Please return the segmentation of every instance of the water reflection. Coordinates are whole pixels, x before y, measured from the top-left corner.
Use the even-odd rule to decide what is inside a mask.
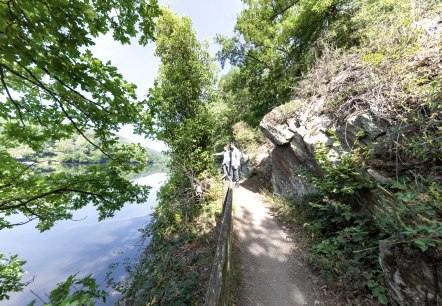
[[[43,298],[58,283],[65,280],[69,275],[79,272],[78,277],[84,277],[91,273],[100,285],[105,286],[105,276],[109,265],[128,257],[135,257],[138,251],[136,245],[141,236],[138,229],[143,228],[151,218],[149,216],[156,202],[156,194],[158,189],[166,180],[166,173],[157,173],[137,178],[135,183],[152,186],[148,201],[143,204],[126,205],[111,218],[98,223],[98,214],[92,205],[85,207],[74,214],[74,219],[81,221],[59,221],[51,230],[41,233],[35,229],[36,222],[32,222],[9,230],[0,230],[0,252],[5,254],[12,253],[27,261],[24,267],[28,274],[24,279],[25,281],[31,279],[35,276],[35,280],[20,293],[12,294],[10,300],[2,301],[2,305],[24,305],[37,298],[29,292],[31,290]],[[113,305],[119,296],[114,293],[108,297],[106,305]],[[123,277],[123,268],[113,272],[114,278]]]

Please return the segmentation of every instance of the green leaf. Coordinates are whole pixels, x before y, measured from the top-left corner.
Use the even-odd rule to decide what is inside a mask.
[[[367,286],[370,288],[372,288],[376,286],[377,286],[377,282],[373,281],[375,280],[369,279],[367,282]]]
[[[414,242],[424,253],[427,249],[428,251],[429,246],[428,245],[425,241],[421,240],[414,240]]]
[[[87,8],[84,12],[87,17],[91,19],[94,19],[98,17],[98,14],[93,10],[94,9],[90,7],[88,8]]]
[[[378,299],[381,304],[386,305],[388,304],[388,299],[386,295],[382,294],[381,294],[377,296]]]
[[[378,286],[374,287],[372,290],[372,294],[374,297],[378,297],[380,292],[380,287]]]

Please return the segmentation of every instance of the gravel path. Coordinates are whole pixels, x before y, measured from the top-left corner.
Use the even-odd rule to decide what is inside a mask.
[[[239,305],[262,305],[268,306],[273,305],[277,306],[294,305],[324,305],[321,298],[318,281],[302,259],[302,252],[297,248],[296,244],[290,237],[290,233],[280,225],[274,217],[270,215],[269,209],[265,205],[263,198],[255,189],[254,183],[246,182],[234,190],[233,197],[235,207],[234,228],[236,236],[239,241],[241,273],[242,277],[239,300]]]

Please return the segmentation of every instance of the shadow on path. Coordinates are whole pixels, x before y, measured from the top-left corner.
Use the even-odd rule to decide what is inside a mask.
[[[290,237],[290,233],[281,227],[275,218],[271,216],[262,196],[258,192],[258,188],[252,179],[242,183],[240,187],[234,189],[233,198],[235,207],[234,228],[239,241],[241,269],[242,280],[239,301],[239,305],[276,305],[280,306],[289,305],[323,305],[320,300],[319,287],[315,278],[300,256],[295,256],[294,251],[297,247]]]

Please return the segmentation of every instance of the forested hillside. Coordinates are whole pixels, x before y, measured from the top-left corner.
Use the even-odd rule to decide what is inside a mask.
[[[24,145],[8,150],[14,159],[26,162],[32,162],[37,161],[42,164],[60,163],[65,164],[81,163],[85,164],[98,163],[104,163],[109,162],[109,159],[97,148],[90,143],[84,138],[78,135],[71,138],[49,143],[41,150],[35,151],[28,146]],[[165,158],[160,152],[144,147],[148,158],[147,162],[165,162]],[[118,140],[119,144],[130,145],[134,143],[134,142],[126,138],[120,136]],[[85,134],[90,139],[96,141],[91,133],[86,132]]]

